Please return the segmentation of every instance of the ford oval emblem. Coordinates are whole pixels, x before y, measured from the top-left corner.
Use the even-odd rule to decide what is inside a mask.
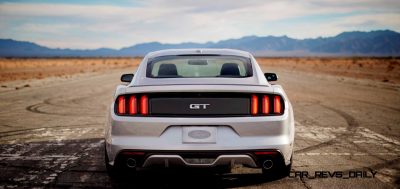
[[[190,138],[201,139],[205,139],[211,136],[211,133],[207,131],[203,130],[192,130],[194,131],[190,131],[188,134],[188,136],[192,137]]]

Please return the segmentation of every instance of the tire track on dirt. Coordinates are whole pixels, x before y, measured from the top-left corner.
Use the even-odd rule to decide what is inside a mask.
[[[295,151],[295,153],[303,153],[314,150],[324,147],[329,146],[334,144],[339,140],[346,138],[347,138],[355,133],[357,127],[359,127],[359,123],[356,121],[354,117],[353,117],[349,114],[338,109],[325,105],[318,103],[317,104],[324,108],[328,109],[334,112],[345,120],[348,126],[346,128],[347,132],[342,135],[338,136],[336,136],[336,138],[330,140],[314,145],[301,149]]]
[[[82,106],[78,106],[81,104],[70,103],[75,105],[70,105],[60,104],[53,102],[55,99],[56,98],[48,98],[43,101],[43,104],[45,104],[53,106],[61,107],[70,108],[78,108],[91,109],[93,108]],[[85,99],[90,98],[88,97],[79,97]],[[73,99],[69,100],[72,102],[75,100]]]
[[[81,116],[100,117],[104,117],[96,114],[88,114],[87,111],[84,113],[76,112],[76,110],[80,110],[81,108],[92,109],[84,106],[79,107],[63,105],[64,104],[56,104],[52,102],[53,98],[49,98],[40,103],[38,103],[25,107],[26,110],[30,112],[35,113],[49,115],[69,116]],[[41,109],[42,107],[46,107],[47,106],[59,108],[71,108],[73,109],[67,112],[69,113],[63,113],[46,111]],[[76,113],[71,113],[71,112],[75,112]]]
[[[333,145],[342,140],[347,142],[350,146],[341,146],[341,149],[346,148],[353,151],[356,149],[357,152],[362,152],[366,154],[368,154],[368,156],[373,157],[379,160],[386,162],[388,160],[378,154],[375,154],[368,149],[362,146],[357,144],[352,141],[350,136],[352,136],[356,134],[358,128],[360,128],[359,124],[354,117],[347,113],[341,110],[325,105],[319,104],[321,106],[334,112],[340,116],[340,117],[344,118],[348,126],[346,128],[347,132],[330,140],[314,145],[295,151],[295,153],[302,153],[311,151],[316,150],[320,148],[328,146]],[[393,145],[397,145],[396,144],[389,142],[387,142]]]
[[[357,99],[356,101],[366,104],[371,105],[373,105],[375,108],[378,107],[389,109],[393,111],[395,111],[400,112],[400,109],[398,108],[388,106],[376,103],[371,102],[369,101],[365,101]]]

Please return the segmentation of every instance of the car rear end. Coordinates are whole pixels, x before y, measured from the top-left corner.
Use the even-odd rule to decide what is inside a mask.
[[[109,167],[121,168],[184,167],[202,168],[225,167],[240,164],[248,167],[259,168],[266,170],[281,169],[291,164],[294,134],[294,125],[292,108],[282,88],[278,85],[271,85],[264,81],[258,81],[261,75],[265,79],[254,58],[241,55],[249,65],[238,66],[238,71],[229,70],[232,65],[232,57],[225,59],[219,59],[215,62],[222,61],[221,65],[212,65],[215,58],[205,55],[201,52],[178,60],[195,67],[183,68],[172,68],[171,75],[153,74],[161,77],[152,77],[149,65],[154,59],[146,57],[139,68],[133,81],[128,86],[122,85],[117,88],[114,99],[110,109],[106,130],[106,162]],[[218,69],[217,77],[186,77],[185,69],[197,69],[196,66],[202,69],[209,69],[201,66],[213,66]],[[158,66],[158,74],[164,65],[170,67],[174,59],[170,58]],[[211,73],[215,75],[211,70],[203,73]],[[166,56],[154,56],[157,58]]]

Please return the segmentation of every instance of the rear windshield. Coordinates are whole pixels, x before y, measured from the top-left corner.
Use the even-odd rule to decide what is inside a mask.
[[[167,56],[157,57],[149,61],[147,67],[147,71],[146,76],[152,78],[199,78],[206,77],[204,78],[223,77],[248,77],[252,76],[252,72],[250,60],[251,59],[243,57],[235,56],[216,56],[212,55],[208,56],[203,55],[199,56]]]

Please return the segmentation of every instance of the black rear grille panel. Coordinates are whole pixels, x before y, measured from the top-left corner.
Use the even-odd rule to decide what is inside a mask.
[[[162,93],[160,94],[149,94],[149,102],[150,114],[154,116],[166,116],[170,117],[179,116],[199,117],[216,116],[245,116],[249,115],[250,99],[250,95],[241,93]]]
[[[149,95],[149,104],[151,115],[158,116],[211,116],[209,115],[218,116],[224,116],[228,115],[233,116],[249,115],[249,110],[250,102],[249,95],[245,94],[219,93],[180,93],[176,94],[165,94]]]

